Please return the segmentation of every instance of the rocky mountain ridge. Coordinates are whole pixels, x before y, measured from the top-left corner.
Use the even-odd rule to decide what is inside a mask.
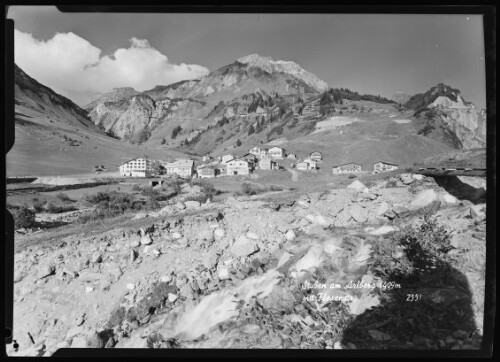
[[[456,137],[456,148],[467,149],[486,147],[486,112],[483,110],[478,110],[473,103],[464,100],[458,89],[455,89],[442,83],[441,82],[424,93],[415,95],[408,100],[405,104],[406,107],[414,109],[417,117],[423,113],[428,120],[428,129],[436,128],[435,124],[444,123],[447,129],[453,137]]]
[[[255,55],[251,55],[216,70],[201,79],[180,82],[166,86],[158,86],[150,90],[142,92],[140,96],[151,98],[139,104],[131,99],[139,94],[125,94],[121,100],[116,98],[116,91],[104,96],[86,106],[92,119],[96,124],[100,124],[110,133],[117,137],[135,142],[142,142],[145,135],[151,135],[154,131],[156,138],[170,138],[170,131],[178,125],[187,131],[193,131],[214,122],[214,109],[222,104],[234,103],[238,98],[255,93],[266,95],[294,95],[298,98],[316,96],[328,86],[311,73],[292,62],[277,61]],[[164,103],[155,103],[160,100]]]

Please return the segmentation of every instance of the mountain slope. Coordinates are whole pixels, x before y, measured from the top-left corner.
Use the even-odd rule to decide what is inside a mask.
[[[89,119],[86,111],[82,109],[70,100],[56,93],[51,89],[41,84],[26,74],[22,69],[15,65],[15,101],[16,107],[22,107],[43,113],[48,117],[68,125],[83,127],[93,131],[102,133],[101,129],[95,126],[93,122]]]
[[[88,117],[86,112],[71,101],[36,81],[16,66],[15,71],[15,144],[6,156],[7,176],[34,176],[79,174],[92,172],[94,165],[103,165],[109,170],[117,172],[119,164],[131,158],[141,156],[145,154],[152,158],[165,159],[169,157],[184,156],[178,152],[157,148],[139,147],[116,140],[108,136],[100,127],[95,125]]]

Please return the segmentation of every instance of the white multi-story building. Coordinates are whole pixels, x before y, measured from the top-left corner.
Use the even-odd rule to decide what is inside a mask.
[[[347,163],[342,165],[334,166],[332,167],[333,174],[344,174],[359,173],[363,170],[361,170],[361,165],[357,164],[353,162],[352,162]]]
[[[275,169],[277,168],[277,164],[270,158],[264,158],[259,161],[259,168],[262,170],[270,170]]]
[[[194,172],[194,160],[182,159],[171,163],[166,163],[164,166],[166,170],[166,174],[169,175],[177,175],[181,177],[192,177],[192,176]]]
[[[374,167],[373,172],[375,173],[392,171],[398,169],[398,167],[397,165],[382,161],[377,161],[379,162],[374,163]]]
[[[125,162],[119,167],[120,175],[123,177],[150,177],[153,172],[153,161],[148,159],[147,156],[143,158],[139,157]]]
[[[283,159],[285,156],[285,150],[279,147],[271,147],[268,152],[271,158],[276,159]]]
[[[249,162],[246,161],[241,159],[233,159],[226,163],[227,169],[227,175],[248,175],[250,172],[250,166]]]

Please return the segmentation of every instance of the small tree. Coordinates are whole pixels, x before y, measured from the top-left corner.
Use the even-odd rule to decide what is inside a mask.
[[[13,215],[15,223],[15,228],[17,229],[21,228],[25,228],[33,226],[35,222],[35,212],[25,206],[23,206],[15,210],[13,210]]]
[[[241,146],[241,141],[238,139],[237,138],[236,146],[239,147]]]
[[[174,139],[175,139],[182,129],[183,128],[179,125],[175,127],[174,128],[172,131],[171,138]]]
[[[255,129],[254,129],[253,125],[250,125],[249,129],[248,130],[248,135],[250,135],[254,133],[255,133]]]

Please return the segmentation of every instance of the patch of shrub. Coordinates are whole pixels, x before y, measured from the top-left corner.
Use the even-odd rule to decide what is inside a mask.
[[[449,269],[452,259],[447,253],[455,248],[451,245],[451,239],[450,235],[443,226],[439,225],[436,218],[429,215],[424,215],[417,226],[407,226],[401,229],[398,233],[394,234],[393,239],[389,242],[375,244],[372,253],[372,268],[375,275],[389,279],[408,283],[417,282],[424,282],[443,271]]]
[[[47,204],[46,210],[50,213],[61,213],[65,212],[78,210],[78,208],[74,206],[70,205],[56,205],[55,203],[51,202]]]
[[[20,206],[22,207],[13,208],[9,210],[12,213],[14,220],[15,229],[25,228],[32,227],[35,223],[35,211],[31,210],[26,206]]]
[[[59,193],[55,196],[58,198],[62,201],[65,202],[74,202],[77,200],[72,200],[67,194],[63,193]]]
[[[34,210],[39,213],[44,211],[45,209],[45,205],[47,204],[47,200],[41,201],[37,198],[33,198],[32,201],[32,205]]]
[[[210,199],[209,195],[203,193],[203,194],[192,195],[188,196],[183,200],[186,201],[196,201],[202,204],[206,202],[209,198]]]
[[[136,184],[132,187],[132,191],[141,191],[141,187],[137,184]]]
[[[172,139],[175,139],[182,129],[183,128],[179,125],[175,127],[174,128],[172,131],[171,136]]]

